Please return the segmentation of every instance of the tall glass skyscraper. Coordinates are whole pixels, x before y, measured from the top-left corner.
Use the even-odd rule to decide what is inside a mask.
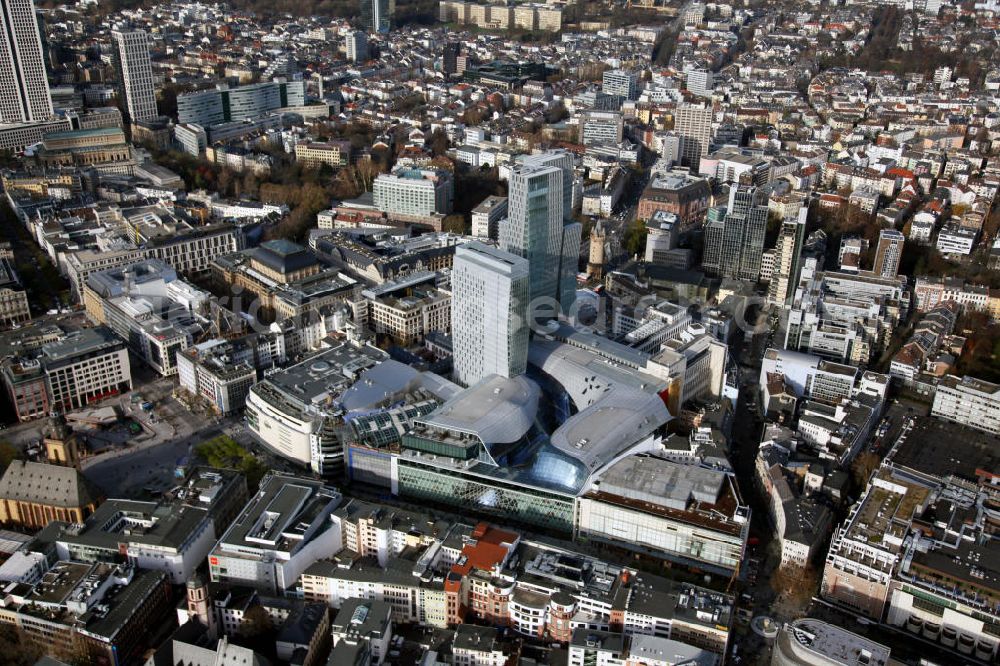
[[[509,184],[508,205],[509,217],[499,223],[499,243],[501,248],[528,260],[530,275],[530,297],[533,301],[542,298],[553,298],[566,312],[575,300],[576,278],[580,247],[581,225],[567,219],[572,209],[573,173],[573,157],[562,150],[526,157],[522,163],[512,169]]]
[[[44,121],[54,114],[45,68],[39,24],[36,18],[33,0],[0,0],[0,124]]]
[[[361,0],[360,5],[360,22],[369,32],[382,33],[388,33],[391,27],[391,18],[395,10],[395,0]]]

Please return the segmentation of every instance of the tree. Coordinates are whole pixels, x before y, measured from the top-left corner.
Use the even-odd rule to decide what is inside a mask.
[[[442,222],[442,230],[448,232],[458,234],[465,234],[467,230],[465,216],[461,214],[457,214],[453,213],[445,217]]]
[[[878,455],[869,451],[864,451],[858,455],[852,464],[851,469],[854,485],[858,488],[864,488],[872,474],[878,467],[881,461]]]
[[[0,440],[0,474],[2,474],[10,464],[12,462],[17,459],[21,459],[22,455],[21,451],[15,447],[9,442],[5,440]]]
[[[444,131],[440,129],[435,129],[428,142],[432,155],[436,157],[444,154],[448,150],[450,143],[448,138]]]
[[[10,625],[0,623],[0,651],[4,656],[4,663],[10,666],[33,666],[44,654],[42,650],[32,643],[24,640],[16,629]]]
[[[252,638],[261,636],[270,633],[274,629],[272,620],[266,609],[260,605],[256,605],[249,608],[244,614],[239,630],[240,635],[246,638]]]
[[[634,220],[625,233],[624,242],[624,247],[629,258],[630,257],[643,254],[645,250],[645,244],[647,232],[646,226],[638,220]]]

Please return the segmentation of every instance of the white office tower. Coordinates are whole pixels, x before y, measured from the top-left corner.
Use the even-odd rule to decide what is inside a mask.
[[[779,306],[783,306],[789,303],[797,285],[801,254],[804,241],[806,225],[808,214],[808,207],[802,206],[796,216],[784,219],[782,223],[775,249],[775,265],[768,292],[768,302]]]
[[[33,0],[0,0],[2,12],[2,28],[0,32],[0,124],[44,121],[53,115],[53,108],[45,69],[41,38]]]
[[[529,270],[528,261],[516,255],[474,241],[456,248],[452,274],[452,293],[451,310],[454,374],[456,381],[466,386],[474,385],[487,375],[496,374],[506,377],[518,376],[526,371],[529,333],[527,314],[529,287]]]
[[[358,30],[347,33],[345,40],[345,47],[347,59],[352,62],[365,62],[368,58],[368,50],[367,35],[363,31]]]
[[[707,156],[711,139],[712,121],[714,113],[712,105],[703,105],[681,104],[676,108],[674,129],[681,139],[680,162],[682,166],[687,166],[696,172],[699,168],[701,158]]]
[[[620,70],[607,70],[603,73],[602,86],[602,90],[605,94],[617,96],[626,100],[634,100],[638,99],[639,93],[639,73],[634,71]]]
[[[508,218],[499,222],[499,244],[501,249],[527,259],[530,269],[530,297],[543,319],[553,302],[543,303],[540,299],[554,299],[566,313],[575,301],[576,280],[580,248],[581,224],[566,219],[572,211],[573,191],[573,156],[564,151],[552,151],[542,154],[529,156],[512,169],[509,181],[508,204]],[[556,316],[557,312],[551,311],[548,316]]]
[[[129,122],[138,122],[151,120],[158,117],[153,76],[146,31],[138,30],[122,31],[114,30],[112,34],[115,67],[117,71],[119,96],[124,102]]]
[[[700,97],[711,97],[713,92],[714,84],[714,79],[712,71],[704,68],[695,67],[687,71],[686,78],[686,87],[692,93]]]

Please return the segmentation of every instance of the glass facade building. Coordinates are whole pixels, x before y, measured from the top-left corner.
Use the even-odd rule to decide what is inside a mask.
[[[449,465],[440,466],[431,461],[405,454],[398,459],[398,492],[400,496],[430,501],[451,506],[459,505],[484,515],[501,517],[506,520],[569,534],[573,531],[575,503],[575,494],[548,490],[539,485],[532,485],[477,472],[481,465],[463,469],[459,466]]]

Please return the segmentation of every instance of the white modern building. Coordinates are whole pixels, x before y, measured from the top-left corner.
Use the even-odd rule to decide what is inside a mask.
[[[635,71],[627,71],[619,69],[607,70],[603,73],[602,84],[602,90],[605,94],[617,96],[627,100],[634,100],[638,99],[639,89],[639,74]]]
[[[489,196],[474,208],[472,212],[472,236],[481,240],[496,240],[498,236],[498,224],[508,213],[508,201],[506,197],[498,196]]]
[[[938,383],[931,414],[981,430],[995,434],[1000,434],[1000,385],[995,384],[968,376],[960,378],[949,374]]]
[[[119,31],[112,31],[112,40],[114,48],[114,61],[118,77],[119,97],[123,100],[129,121],[133,123],[155,119],[158,115],[156,102],[154,82],[146,32],[142,30]]]
[[[368,59],[368,50],[367,35],[362,31],[355,30],[347,33],[345,37],[345,50],[347,59],[352,62],[363,62]]]
[[[262,480],[260,488],[215,545],[208,557],[211,580],[215,582],[247,585],[269,594],[280,594],[294,585],[303,571],[318,560],[339,552],[342,548],[341,532],[330,516],[342,500],[340,493],[320,481],[293,476],[271,473]]]
[[[0,6],[0,88],[0,124],[28,123],[48,120],[54,113],[45,68],[38,22],[36,18],[34,0],[4,0]]]
[[[451,314],[455,379],[464,386],[471,386],[490,374],[512,377],[525,373],[528,353],[529,261],[521,257],[475,241],[457,248],[452,273],[452,289]]]
[[[373,198],[375,207],[384,212],[420,216],[429,216],[437,214],[448,214],[453,210],[454,186],[452,177],[449,173],[439,169],[422,169],[397,166],[390,174],[380,174],[375,180],[373,186]]]
[[[303,106],[305,102],[305,81],[267,81],[255,84],[230,88],[223,84],[214,89],[194,92],[179,95],[177,99],[179,123],[194,123],[207,128],[215,125],[259,118],[269,113],[285,107]]]

